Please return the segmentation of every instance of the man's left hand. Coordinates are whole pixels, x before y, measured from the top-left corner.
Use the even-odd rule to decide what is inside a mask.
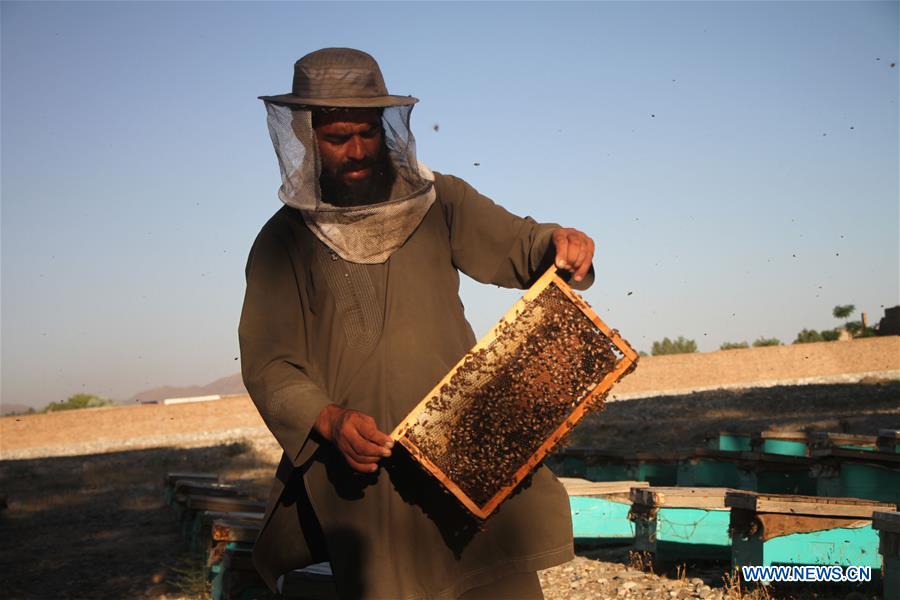
[[[591,265],[595,247],[593,240],[584,233],[573,228],[559,228],[553,232],[552,237],[556,252],[555,263],[558,268],[572,272],[574,281],[579,282],[587,275]]]

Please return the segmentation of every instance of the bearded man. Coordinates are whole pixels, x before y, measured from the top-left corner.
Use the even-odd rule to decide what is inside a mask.
[[[389,433],[476,342],[459,297],[459,271],[480,282],[525,289],[553,263],[571,273],[575,286],[584,289],[592,282],[593,241],[581,232],[512,215],[458,178],[432,172],[417,160],[409,122],[415,97],[389,95],[376,60],[362,51],[330,47],[305,56],[295,63],[292,93],[262,97],[282,176],[279,196],[285,205],[264,225],[251,250],[246,269],[247,287],[239,330],[243,379],[256,407],[284,451],[269,498],[264,525],[253,551],[254,565],[271,588],[290,570],[325,560],[331,563],[338,594],[347,598],[542,598],[537,572],[573,558],[571,519],[566,491],[549,470],[541,466],[485,524],[478,524],[434,481],[421,472],[384,431]]]

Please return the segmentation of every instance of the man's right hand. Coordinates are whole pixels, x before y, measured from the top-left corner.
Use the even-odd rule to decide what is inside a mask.
[[[327,405],[318,416],[314,427],[322,437],[331,442],[341,451],[350,466],[359,472],[368,473],[376,471],[378,467],[376,463],[381,459],[390,456],[394,442],[389,436],[378,430],[375,420],[371,416],[355,410],[342,408],[335,405]]]

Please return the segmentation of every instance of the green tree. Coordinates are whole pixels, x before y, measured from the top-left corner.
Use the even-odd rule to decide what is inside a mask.
[[[667,337],[660,341],[654,341],[652,345],[651,352],[652,356],[687,353],[693,353],[697,351],[697,343],[693,340],[686,339],[680,335],[677,339],[671,340]]]
[[[838,339],[840,335],[840,328],[829,330],[824,330],[817,332],[813,330],[803,329],[798,333],[794,343],[808,343],[822,341],[834,341]],[[868,337],[876,334],[876,329],[869,327],[863,327],[862,320],[856,321],[846,321],[843,328],[847,330],[853,337]],[[853,304],[838,305],[833,308],[832,313],[833,317],[837,319],[846,319],[856,310]]]
[[[794,344],[811,343],[825,341],[822,333],[815,330],[803,329],[797,334],[797,338],[793,342]]]
[[[855,310],[855,306],[851,304],[846,305],[839,305],[834,307],[833,312],[833,316],[838,319],[843,319],[849,317]]]
[[[781,341],[776,338],[769,338],[759,337],[752,343],[753,347],[758,347],[777,346],[781,345]]]
[[[52,402],[41,411],[43,412],[53,412],[113,405],[115,403],[111,400],[90,394],[79,393],[69,397],[67,400],[59,402]]]
[[[740,342],[725,342],[720,345],[720,350],[741,349],[750,347],[746,341],[742,341]]]

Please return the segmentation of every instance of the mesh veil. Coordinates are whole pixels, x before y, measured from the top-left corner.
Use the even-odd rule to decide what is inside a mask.
[[[409,125],[412,106],[391,106],[383,109],[382,122],[386,147],[395,176],[390,195],[387,201],[359,206],[341,207],[330,204],[323,199],[319,182],[321,168],[310,110],[266,102],[268,127],[278,160],[282,181],[278,194],[283,203],[300,211],[309,229],[323,242],[342,258],[355,263],[372,264],[383,262],[406,241],[422,220],[434,201],[433,173],[417,161],[415,153],[415,140]]]

